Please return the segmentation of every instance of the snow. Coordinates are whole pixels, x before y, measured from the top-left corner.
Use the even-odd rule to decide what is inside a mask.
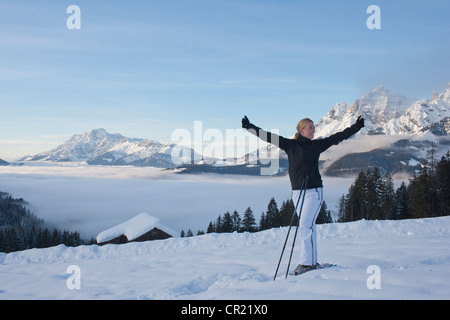
[[[10,193],[14,198],[22,198],[31,204],[33,212],[39,217],[61,229],[66,229],[80,232],[81,237],[85,239],[94,238],[102,231],[124,222],[140,212],[146,212],[160,219],[176,230],[191,230],[196,234],[198,230],[206,230],[209,222],[216,219],[218,215],[230,211],[236,210],[242,215],[246,208],[251,207],[257,217],[267,209],[267,204],[273,196],[280,204],[291,196],[291,191],[288,176],[276,177],[205,174],[197,175],[189,175],[177,174],[171,171],[150,167],[118,166],[91,166],[86,164],[35,162],[29,162],[21,166],[0,166],[0,190]],[[326,200],[331,209],[342,194],[341,190],[344,180],[346,185],[350,186],[352,179],[333,181],[327,183],[330,187],[326,194]],[[339,193],[330,198],[330,194],[337,183],[339,187]]]
[[[111,134],[104,129],[95,129],[81,134],[76,134],[62,144],[52,150],[35,155],[21,158],[20,161],[25,161],[86,162],[94,164],[112,164],[117,165],[112,161],[116,161],[121,164],[131,164],[136,161],[152,158],[159,159],[161,167],[166,167],[170,168],[174,166],[172,162],[167,159],[167,155],[171,155],[171,153],[176,144],[170,143],[162,144],[154,140],[125,137],[119,133]],[[190,153],[190,148],[186,151]]]
[[[336,263],[336,267],[312,271],[301,276],[284,278],[288,252],[286,251],[276,281],[272,279],[288,228],[278,228],[256,233],[208,234],[189,238],[178,238],[118,245],[67,247],[63,245],[44,249],[35,249],[7,254],[0,253],[0,299],[237,299],[273,300],[278,299],[450,299],[450,217],[442,217],[413,220],[389,221],[359,221],[350,223],[318,225],[319,262]],[[79,289],[70,285],[75,273],[71,270],[79,270]],[[299,255],[295,250],[291,268],[295,268]]]
[[[336,104],[330,109],[328,113],[317,122],[315,138],[325,137],[342,130],[354,123],[358,116],[362,115],[365,120],[365,128],[361,129],[361,133],[366,133],[370,132],[378,134],[391,135],[406,135],[410,134],[421,135],[425,132],[427,128],[450,116],[450,82],[442,94],[435,94],[433,99],[420,99],[416,100],[407,98],[397,94],[381,86],[366,94],[362,98],[358,99],[351,105],[344,102]]]
[[[161,230],[174,237],[178,236],[179,232],[173,230],[173,229],[162,223],[160,219],[150,215],[147,213],[141,213],[136,216],[125,222],[113,227],[99,233],[96,239],[98,243],[102,243],[113,239],[122,235],[125,235],[129,241],[131,241],[139,237],[154,228]]]

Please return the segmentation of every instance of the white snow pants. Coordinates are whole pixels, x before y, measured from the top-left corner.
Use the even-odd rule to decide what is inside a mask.
[[[307,189],[304,200],[303,208],[301,209],[301,205],[303,194],[300,190],[293,190],[292,197],[295,206],[299,199],[299,203],[297,209],[297,214],[299,214],[302,209],[300,216],[298,239],[300,243],[300,264],[305,265],[315,265],[317,262],[317,241],[316,224],[315,222],[320,210],[323,200],[323,188],[315,188],[311,189]]]

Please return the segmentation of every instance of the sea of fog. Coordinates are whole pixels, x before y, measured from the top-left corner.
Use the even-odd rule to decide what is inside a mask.
[[[20,166],[0,167],[0,191],[8,192],[15,198],[22,198],[28,202],[32,211],[39,217],[61,229],[66,229],[80,232],[83,238],[95,237],[100,232],[125,221],[142,212],[146,212],[161,219],[164,223],[179,231],[191,229],[196,234],[198,230],[206,231],[209,222],[216,219],[218,215],[237,210],[242,217],[246,208],[251,207],[258,223],[262,212],[266,210],[270,199],[274,197],[280,208],[283,201],[290,199],[291,191],[288,176],[277,177],[209,174],[177,174],[172,171],[146,167],[124,167],[90,166],[83,164],[28,163]],[[335,214],[339,197],[347,191],[354,178],[338,178],[324,177],[324,198],[330,211]]]

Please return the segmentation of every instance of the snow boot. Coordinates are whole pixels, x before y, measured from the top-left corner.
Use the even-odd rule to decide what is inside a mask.
[[[294,275],[299,275],[303,273],[308,272],[308,271],[316,269],[317,265],[305,265],[299,264],[294,271]]]

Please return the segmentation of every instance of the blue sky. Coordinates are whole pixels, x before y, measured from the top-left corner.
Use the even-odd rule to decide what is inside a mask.
[[[192,129],[194,121],[203,121],[203,128],[231,129],[240,127],[240,120],[245,113],[256,124],[268,129],[278,129],[281,135],[292,136],[297,121],[305,116],[317,121],[337,102],[350,103],[381,84],[409,98],[430,98],[433,90],[442,91],[450,80],[450,28],[448,20],[450,5],[448,0],[409,1],[353,0],[346,1],[254,0],[191,0],[123,1],[107,0],[34,1],[0,0],[0,158],[10,160],[23,155],[45,151],[58,145],[74,134],[105,127],[111,133],[119,132],[126,136],[152,139],[167,142],[176,128]],[[381,30],[369,30],[366,26],[367,6],[377,4],[381,11]],[[81,30],[69,30],[66,25],[68,5],[77,4],[81,10]]]

